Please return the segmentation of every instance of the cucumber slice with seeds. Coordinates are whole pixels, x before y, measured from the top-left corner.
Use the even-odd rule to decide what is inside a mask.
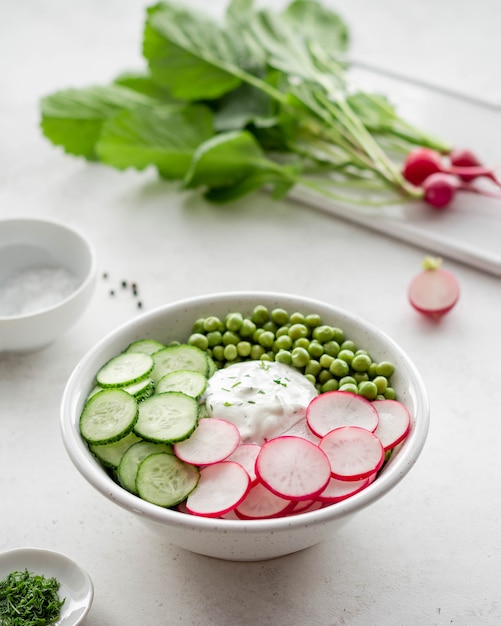
[[[115,387],[123,387],[131,385],[144,379],[151,373],[154,367],[154,362],[152,356],[145,353],[137,352],[124,353],[124,352],[110,359],[98,372],[96,376],[96,381],[98,385],[104,388]]]
[[[192,465],[187,464],[180,460],[174,455],[163,453],[148,455],[140,464],[137,471],[136,484],[138,495],[143,499],[151,503],[164,507],[172,507],[185,500],[194,489],[198,483],[200,475],[198,469]]]
[[[133,445],[141,440],[135,433],[131,432],[121,439],[113,443],[97,445],[93,444],[89,444],[89,449],[99,460],[104,465],[116,469],[119,465],[126,451]]]
[[[199,406],[197,400],[181,392],[172,391],[153,395],[146,399],[138,405],[139,413],[134,429],[136,434],[146,440],[161,443],[172,443],[186,439],[195,429],[198,422]]]
[[[96,393],[85,404],[80,417],[80,431],[83,438],[90,444],[98,445],[112,443],[121,439],[131,432],[138,418],[138,406],[135,398],[122,389],[105,389]]]
[[[143,352],[150,355],[164,348],[165,344],[153,339],[142,339],[131,343],[125,350],[124,352]]]
[[[156,393],[161,393],[171,391],[179,391],[197,399],[202,395],[206,388],[207,384],[207,378],[199,372],[187,370],[178,370],[167,374],[158,381],[156,388]]]
[[[166,453],[173,454],[172,446],[165,444],[161,444],[140,440],[133,445],[124,453],[117,470],[117,477],[121,485],[126,489],[132,493],[137,494],[136,481],[137,471],[140,463],[148,456],[152,454],[161,452]]]
[[[179,345],[171,345],[155,353],[152,357],[155,364],[151,376],[156,384],[163,376],[174,371],[185,370],[196,371],[207,377],[209,368],[208,359],[208,355],[198,347],[187,344],[181,344]]]

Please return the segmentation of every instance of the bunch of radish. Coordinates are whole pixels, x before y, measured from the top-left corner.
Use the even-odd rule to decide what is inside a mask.
[[[501,198],[500,194],[489,191],[474,184],[477,179],[485,178],[497,187],[501,187],[501,183],[496,176],[493,169],[483,166],[476,156],[470,150],[456,149],[445,156],[432,149],[424,147],[420,147],[411,151],[407,156],[403,165],[402,174],[408,182],[423,189],[423,200],[436,209],[441,209],[449,205],[459,191],[471,192],[497,198]]]
[[[251,443],[241,443],[239,430],[231,423],[218,418],[201,419],[194,433],[187,439],[174,445],[174,452],[181,460],[200,467],[200,478],[196,487],[178,509],[183,512],[201,516],[251,520],[273,518],[314,510],[343,500],[361,491],[374,481],[385,460],[387,453],[404,440],[410,429],[411,420],[408,409],[399,401],[386,399],[370,401],[359,395],[343,391],[333,391],[318,395],[309,404],[304,422],[290,430],[259,445]]]

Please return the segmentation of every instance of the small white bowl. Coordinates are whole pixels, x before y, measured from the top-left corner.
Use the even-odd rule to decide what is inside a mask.
[[[19,548],[0,554],[0,580],[5,578],[10,573],[16,571],[23,572],[27,569],[31,574],[42,575],[49,579],[53,577],[60,582],[59,595],[60,599],[65,599],[64,603],[61,608],[61,615],[57,626],[76,626],[82,623],[89,611],[93,602],[94,590],[92,581],[88,573],[72,560],[62,554],[48,550],[36,548]]]
[[[203,296],[164,306],[134,319],[112,332],[85,355],[73,372],[63,394],[61,409],[62,440],[73,463],[87,481],[99,492],[117,505],[117,516],[123,508],[165,539],[178,546],[196,553],[229,560],[248,561],[268,559],[298,551],[318,543],[330,537],[356,514],[386,494],[404,478],[419,457],[426,439],[429,425],[429,409],[427,396],[421,377],[409,358],[396,343],[380,330],[360,318],[327,303],[288,294],[246,293],[237,292]],[[214,315],[221,317],[234,310],[249,315],[258,303],[271,309],[281,307],[289,312],[318,313],[325,324],[341,327],[348,337],[367,350],[375,359],[392,361],[396,369],[391,381],[400,399],[410,411],[412,422],[410,433],[372,484],[352,497],[325,508],[288,517],[249,521],[198,517],[151,504],[122,489],[99,464],[89,451],[79,432],[79,419],[84,402],[92,388],[97,370],[112,357],[140,338],[154,338],[165,343],[171,340],[186,340],[198,318]]]
[[[40,349],[52,343],[75,323],[86,309],[94,290],[97,275],[95,253],[90,243],[82,234],[60,222],[30,217],[0,219],[0,304],[0,352],[7,351],[23,352]],[[53,278],[53,283],[47,293],[41,292],[41,286]],[[9,298],[11,294],[14,304],[11,309],[4,306]]]

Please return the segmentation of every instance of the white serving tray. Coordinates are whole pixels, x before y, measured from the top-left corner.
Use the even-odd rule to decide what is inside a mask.
[[[461,193],[447,210],[436,211],[420,203],[387,207],[381,209],[360,209],[333,201],[302,187],[293,188],[290,195],[292,199],[356,223],[391,237],[395,237],[424,249],[427,253],[456,260],[497,276],[501,276],[501,199],[494,199],[470,193]],[[362,89],[386,95],[395,106],[402,117],[425,131],[439,136],[452,145],[473,150],[484,163],[490,166],[501,164],[501,104],[427,85],[357,64],[349,71]],[[496,189],[492,184],[491,191]]]

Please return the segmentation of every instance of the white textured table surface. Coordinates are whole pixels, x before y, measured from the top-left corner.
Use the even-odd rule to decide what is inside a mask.
[[[0,215],[32,214],[59,218],[82,229],[95,243],[101,272],[109,272],[108,283],[100,279],[91,305],[77,325],[48,349],[28,356],[0,355],[0,551],[25,545],[59,550],[85,566],[95,582],[95,602],[86,623],[90,626],[154,626],[166,624],[193,626],[322,626],[495,625],[501,623],[501,520],[499,432],[499,376],[501,291],[498,278],[450,261],[463,289],[458,307],[439,325],[427,324],[406,302],[406,287],[418,268],[424,251],[322,213],[286,201],[274,203],[265,196],[250,197],[229,208],[217,209],[147,174],[124,174],[64,156],[39,136],[37,102],[42,95],[63,87],[106,82],[123,69],[137,67],[145,2],[138,0],[27,0],[0,4]],[[181,551],[151,535],[86,484],[69,461],[59,436],[59,403],[66,380],[81,356],[110,329],[138,314],[134,300],[120,293],[112,300],[107,292],[124,279],[138,282],[145,309],[200,293],[245,289],[291,291],[335,303],[377,324],[403,346],[419,368],[429,391],[432,413],[430,436],[420,460],[400,486],[357,518],[329,541],[301,553],[266,563],[225,563]],[[341,0],[335,5],[352,25],[354,56],[422,80],[497,102],[501,100],[499,76],[501,8],[497,0],[483,0],[468,4],[453,1]],[[500,151],[501,128],[490,131]],[[211,10],[221,11],[225,3],[213,1]]]

